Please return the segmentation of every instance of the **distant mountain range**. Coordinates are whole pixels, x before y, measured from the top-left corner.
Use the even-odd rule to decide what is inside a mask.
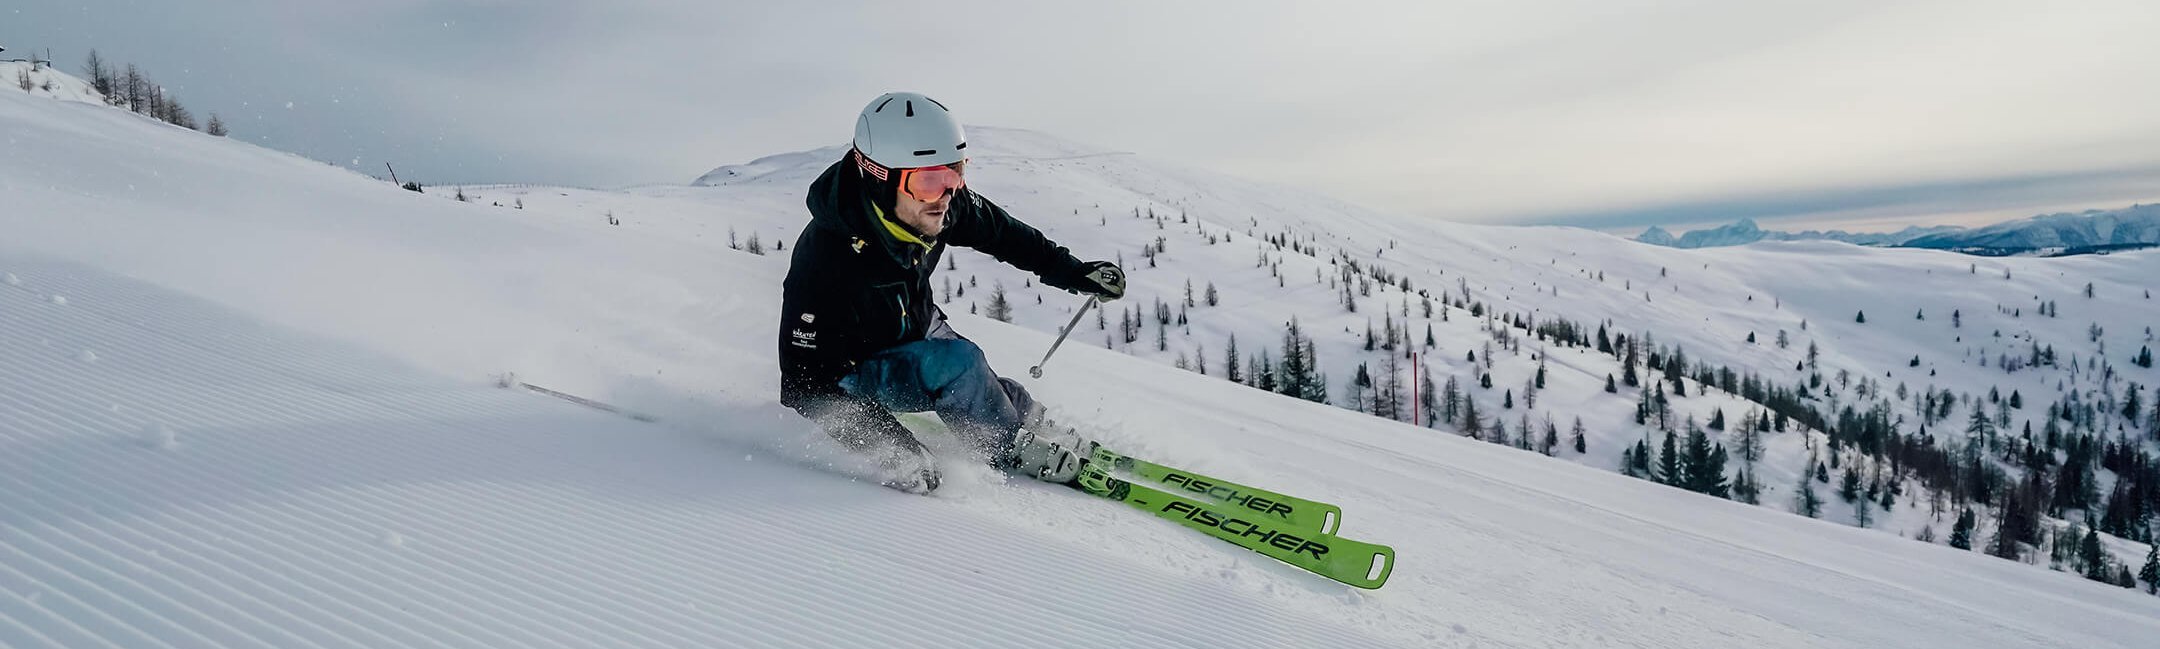
[[[1721,227],[1689,231],[1677,237],[1655,225],[1634,238],[1639,242],[1678,248],[1698,248],[1743,245],[1760,241],[1833,240],[1869,246],[1941,249],[1988,256],[2085,254],[2160,245],[2160,203],[2117,209],[2040,215],[1978,228],[1947,226],[1909,227],[1892,233],[1853,233],[1840,230],[1791,232],[1762,229],[1750,218]]]

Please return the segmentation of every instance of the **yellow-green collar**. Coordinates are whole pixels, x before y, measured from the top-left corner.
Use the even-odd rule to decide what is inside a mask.
[[[932,246],[898,222],[889,217],[878,204],[872,203],[873,212],[889,233],[897,239],[907,243],[912,243],[928,249]]]

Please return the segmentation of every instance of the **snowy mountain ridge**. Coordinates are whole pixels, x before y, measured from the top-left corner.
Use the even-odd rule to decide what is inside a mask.
[[[1724,226],[1690,231],[1677,237],[1654,225],[1634,238],[1636,242],[1679,248],[1731,247],[1763,241],[1830,240],[1869,246],[1892,246],[1952,250],[1992,256],[2015,254],[2078,254],[2160,244],[2160,205],[2134,205],[2127,208],[2038,215],[1978,228],[1951,226],[1912,226],[1889,233],[1853,233],[1840,230],[1789,232],[1760,229],[1753,219],[1745,218]]]
[[[1601,645],[1606,646],[2137,646],[2160,630],[2150,597],[2000,560],[1724,502],[1611,474],[1618,448],[1649,431],[1625,421],[1631,398],[1601,391],[1618,359],[1526,335],[1498,315],[1594,321],[1684,344],[1689,355],[1762,370],[1789,366],[1801,352],[1740,341],[1747,331],[1820,338],[1822,365],[1917,382],[1941,366],[1940,384],[1969,393],[1992,383],[1957,361],[1975,354],[1938,340],[1945,306],[2030,292],[2059,316],[1966,313],[1963,329],[2002,328],[2059,346],[2067,362],[2091,317],[2118,350],[2151,314],[2132,297],[2155,261],[2149,252],[2071,260],[1971,260],[1945,253],[1800,243],[1682,254],[1576,230],[1412,223],[1309,195],[1113,155],[1019,154],[970,171],[979,189],[1087,257],[1125,257],[1145,324],[1130,342],[1084,324],[1034,390],[1062,417],[1138,454],[1343,505],[1351,534],[1396,546],[1403,561],[1386,590],[1357,594],[1104,502],[999,476],[956,456],[940,498],[911,498],[847,479],[849,458],[773,400],[772,340],[784,257],[739,250],[750,237],[787,242],[802,224],[797,168],[778,163],[740,183],[603,192],[533,188],[487,190],[471,204],[407,192],[327,165],[133,118],[0,91],[8,149],[0,154],[0,323],[0,463],[12,482],[0,495],[0,641],[8,646],[699,646],[1236,644],[1263,646]],[[1362,363],[1394,356],[1361,349],[1366,318],[1432,326],[1429,372],[1496,379],[1471,397],[1514,430],[1534,416],[1589,419],[1589,452],[1548,457],[1221,381],[1223,341],[1235,333],[1249,351],[1281,339],[1284,316],[1300,319],[1337,391]],[[1007,373],[1037,357],[1073,302],[987,259],[957,254],[947,312]],[[659,416],[653,426],[490,385],[501,371]],[[1186,278],[1217,285],[1218,303],[1184,309],[1184,327],[1154,325],[1154,303],[1180,303]],[[1747,402],[1686,379],[1679,410],[1739,416]],[[1797,454],[1822,434],[1776,436],[1770,468],[1798,477]],[[2056,380],[2078,387],[2100,380],[2031,370],[2012,374],[2036,405]],[[1498,392],[1531,385],[1542,360],[1548,375],[1542,406],[1501,407]],[[968,315],[1002,281],[1018,327]],[[1907,498],[1884,520],[1917,527],[1930,519]],[[2088,280],[2115,306],[2097,310],[2071,297]],[[1171,369],[1199,351],[1211,374]],[[1901,365],[1914,343],[1928,350],[1925,366]],[[1887,281],[1907,294],[1854,296]],[[1817,288],[1801,283],[1792,268],[1824,273]],[[1443,303],[1424,316],[1420,288]]]
[[[1637,242],[1679,248],[1700,248],[1744,245],[1761,241],[1801,241],[1826,240],[1873,246],[1898,245],[1917,238],[1960,230],[1954,226],[1911,226],[1892,233],[1852,233],[1841,230],[1789,232],[1764,230],[1753,219],[1744,218],[1731,224],[1714,228],[1689,231],[1677,237],[1654,225],[1633,239]]]

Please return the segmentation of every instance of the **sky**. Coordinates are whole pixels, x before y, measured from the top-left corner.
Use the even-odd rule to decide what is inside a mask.
[[[942,100],[968,123],[1022,128],[1222,172],[1309,188],[1374,208],[1463,222],[1563,224],[1613,230],[1754,218],[1768,227],[1892,228],[1911,223],[1971,223],[2160,199],[2160,2],[2145,1],[1737,2],[1705,0],[1334,2],[785,2],[496,0],[42,0],[0,9],[0,59],[48,47],[64,69],[76,70],[91,47],[111,61],[138,63],[200,116],[217,112],[240,138],[382,176],[384,162],[422,183],[526,182],[595,187],[687,182],[714,166],[846,142],[861,105],[886,90],[916,90]]]

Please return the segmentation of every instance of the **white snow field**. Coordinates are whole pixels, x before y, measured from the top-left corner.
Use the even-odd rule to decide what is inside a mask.
[[[1068,345],[1030,387],[1066,419],[1135,454],[1343,506],[1345,536],[1394,545],[1400,562],[1386,588],[1367,592],[1322,580],[1105,500],[998,475],[953,456],[937,497],[906,496],[850,477],[853,464],[809,425],[774,404],[774,330],[784,258],[734,252],[678,230],[624,226],[423,196],[313,161],[151,122],[121,111],[0,90],[0,516],[0,647],[704,647],[727,646],[2151,647],[2160,634],[2160,599],[2008,561],[1678,491],[1586,466],[1258,391],[1090,345]],[[955,311],[955,323],[1011,375],[1034,363],[1051,336]],[[525,381],[626,405],[660,420],[649,424],[494,384],[494,374],[516,370]],[[654,188],[616,204],[674,205],[702,188]],[[800,206],[776,198],[731,208],[788,215]]]

